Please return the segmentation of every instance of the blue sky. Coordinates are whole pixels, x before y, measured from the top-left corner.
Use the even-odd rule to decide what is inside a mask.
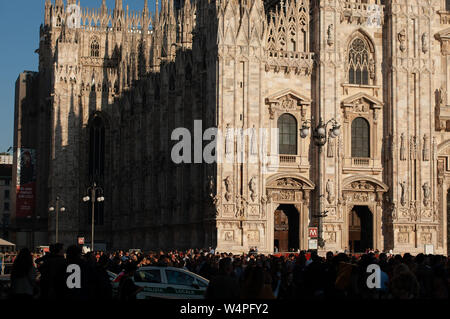
[[[13,143],[14,117],[14,92],[15,82],[19,74],[25,70],[34,71],[38,71],[38,55],[33,52],[39,47],[39,26],[44,20],[44,8],[45,0],[0,0],[0,38],[2,42],[0,53],[0,152],[6,151]],[[124,9],[128,3],[130,10],[141,10],[144,4],[144,0],[123,0]],[[97,8],[101,6],[101,0],[81,0],[81,7]],[[149,0],[150,11],[154,11],[155,0]],[[107,0],[107,6],[113,9],[115,0]]]

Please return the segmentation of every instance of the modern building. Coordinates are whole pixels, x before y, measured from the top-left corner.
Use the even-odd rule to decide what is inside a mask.
[[[65,243],[73,243],[80,234],[90,241],[91,205],[82,201],[94,181],[103,189],[95,195],[106,199],[95,204],[95,240],[112,248],[161,248],[216,247],[220,251],[242,252],[256,246],[260,252],[310,248],[310,227],[317,226],[326,251],[363,251],[370,248],[382,251],[447,253],[450,242],[448,229],[450,132],[450,2],[442,0],[268,0],[162,0],[151,13],[146,0],[142,12],[132,12],[119,0],[111,10],[103,0],[100,8],[78,10],[76,0],[45,2],[44,24],[40,28],[39,72],[21,75],[17,91],[30,97],[26,109],[23,100],[16,101],[16,148],[36,149],[36,208],[33,214],[48,223],[49,241],[54,241],[55,215],[47,210],[58,195],[67,210],[59,215],[60,236]],[[208,164],[200,152],[213,137],[201,133],[214,126],[223,134],[214,156],[225,160]],[[191,134],[190,152],[177,152],[178,139],[185,139]],[[174,154],[182,156],[186,162],[178,164]],[[29,133],[30,143],[18,139]]]
[[[12,163],[10,163],[10,159],[12,162],[12,156],[5,154],[0,154],[0,238],[7,240],[9,239],[10,231],[9,229],[10,225],[10,221],[12,206],[11,208],[12,186]]]

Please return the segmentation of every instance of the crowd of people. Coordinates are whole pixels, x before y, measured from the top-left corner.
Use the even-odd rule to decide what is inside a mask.
[[[33,255],[28,249],[22,249],[14,259],[11,274],[10,298],[23,299],[39,298],[44,299],[134,299],[142,289],[133,282],[133,274],[140,266],[166,266],[182,268],[206,278],[210,281],[205,294],[205,299],[382,299],[448,299],[450,288],[450,258],[438,255],[410,254],[398,255],[371,252],[360,255],[328,252],[324,258],[313,252],[304,252],[281,255],[262,255],[254,251],[239,255],[216,253],[212,250],[204,250],[140,252],[90,252],[83,254],[80,246],[71,246],[64,250],[63,244],[55,244],[50,247],[50,252],[42,256]],[[78,264],[81,270],[81,289],[69,289],[66,283],[68,276],[66,269],[68,264]],[[381,271],[381,279],[379,287],[373,288],[368,287],[367,280],[371,273],[367,271],[367,266],[377,264]],[[110,276],[108,272],[120,275],[118,292],[114,293]]]

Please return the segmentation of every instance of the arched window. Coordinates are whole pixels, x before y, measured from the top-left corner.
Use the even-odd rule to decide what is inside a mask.
[[[93,57],[99,57],[100,55],[100,47],[98,42],[95,38],[91,43],[91,51],[90,56]]]
[[[348,80],[350,84],[367,85],[369,84],[370,55],[370,53],[368,46],[365,41],[360,38],[355,38],[352,42],[349,49],[349,56],[348,60],[349,76]]]
[[[279,137],[279,154],[297,155],[297,122],[294,116],[286,113],[279,117],[278,121]]]
[[[354,119],[352,123],[351,141],[352,153],[352,157],[361,158],[370,158],[370,126],[367,120],[361,117],[357,117],[359,118]]]

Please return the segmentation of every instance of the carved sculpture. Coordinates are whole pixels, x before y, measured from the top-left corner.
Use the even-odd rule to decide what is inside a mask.
[[[230,176],[227,176],[225,180],[224,179],[226,191],[225,196],[226,200],[229,201],[231,200],[233,188],[233,183]]]
[[[326,185],[327,199],[329,204],[331,204],[333,203],[335,198],[334,193],[334,183],[329,178]]]
[[[248,205],[248,203],[246,199],[239,195],[237,196],[236,197],[236,211],[235,216],[238,217],[245,217],[245,213],[247,209]]]
[[[428,206],[430,201],[431,192],[430,191],[430,187],[428,182],[427,182],[422,186],[423,192],[423,202],[425,206]]]
[[[330,47],[333,46],[334,42],[334,25],[332,24],[330,24],[328,28],[327,33],[328,38],[327,39],[327,43]]]
[[[328,158],[332,158],[334,157],[335,139],[335,138],[328,137],[327,150],[327,156]]]
[[[422,49],[423,53],[427,53],[428,51],[428,33],[426,32],[422,34]]]
[[[400,150],[400,159],[401,161],[405,161],[406,159],[406,153],[405,138],[404,133],[402,133],[400,139],[401,139]]]
[[[256,177],[252,177],[249,183],[249,187],[251,194],[250,196],[253,202],[256,200],[257,196],[257,192],[256,181]]]
[[[426,133],[423,138],[423,161],[429,161],[430,159],[429,141],[428,136]]]
[[[398,35],[398,40],[400,44],[400,49],[403,53],[406,49],[406,30],[404,29],[400,31]]]
[[[401,197],[400,201],[402,206],[405,206],[406,204],[406,191],[407,186],[406,181],[404,181],[399,183],[401,187]]]

